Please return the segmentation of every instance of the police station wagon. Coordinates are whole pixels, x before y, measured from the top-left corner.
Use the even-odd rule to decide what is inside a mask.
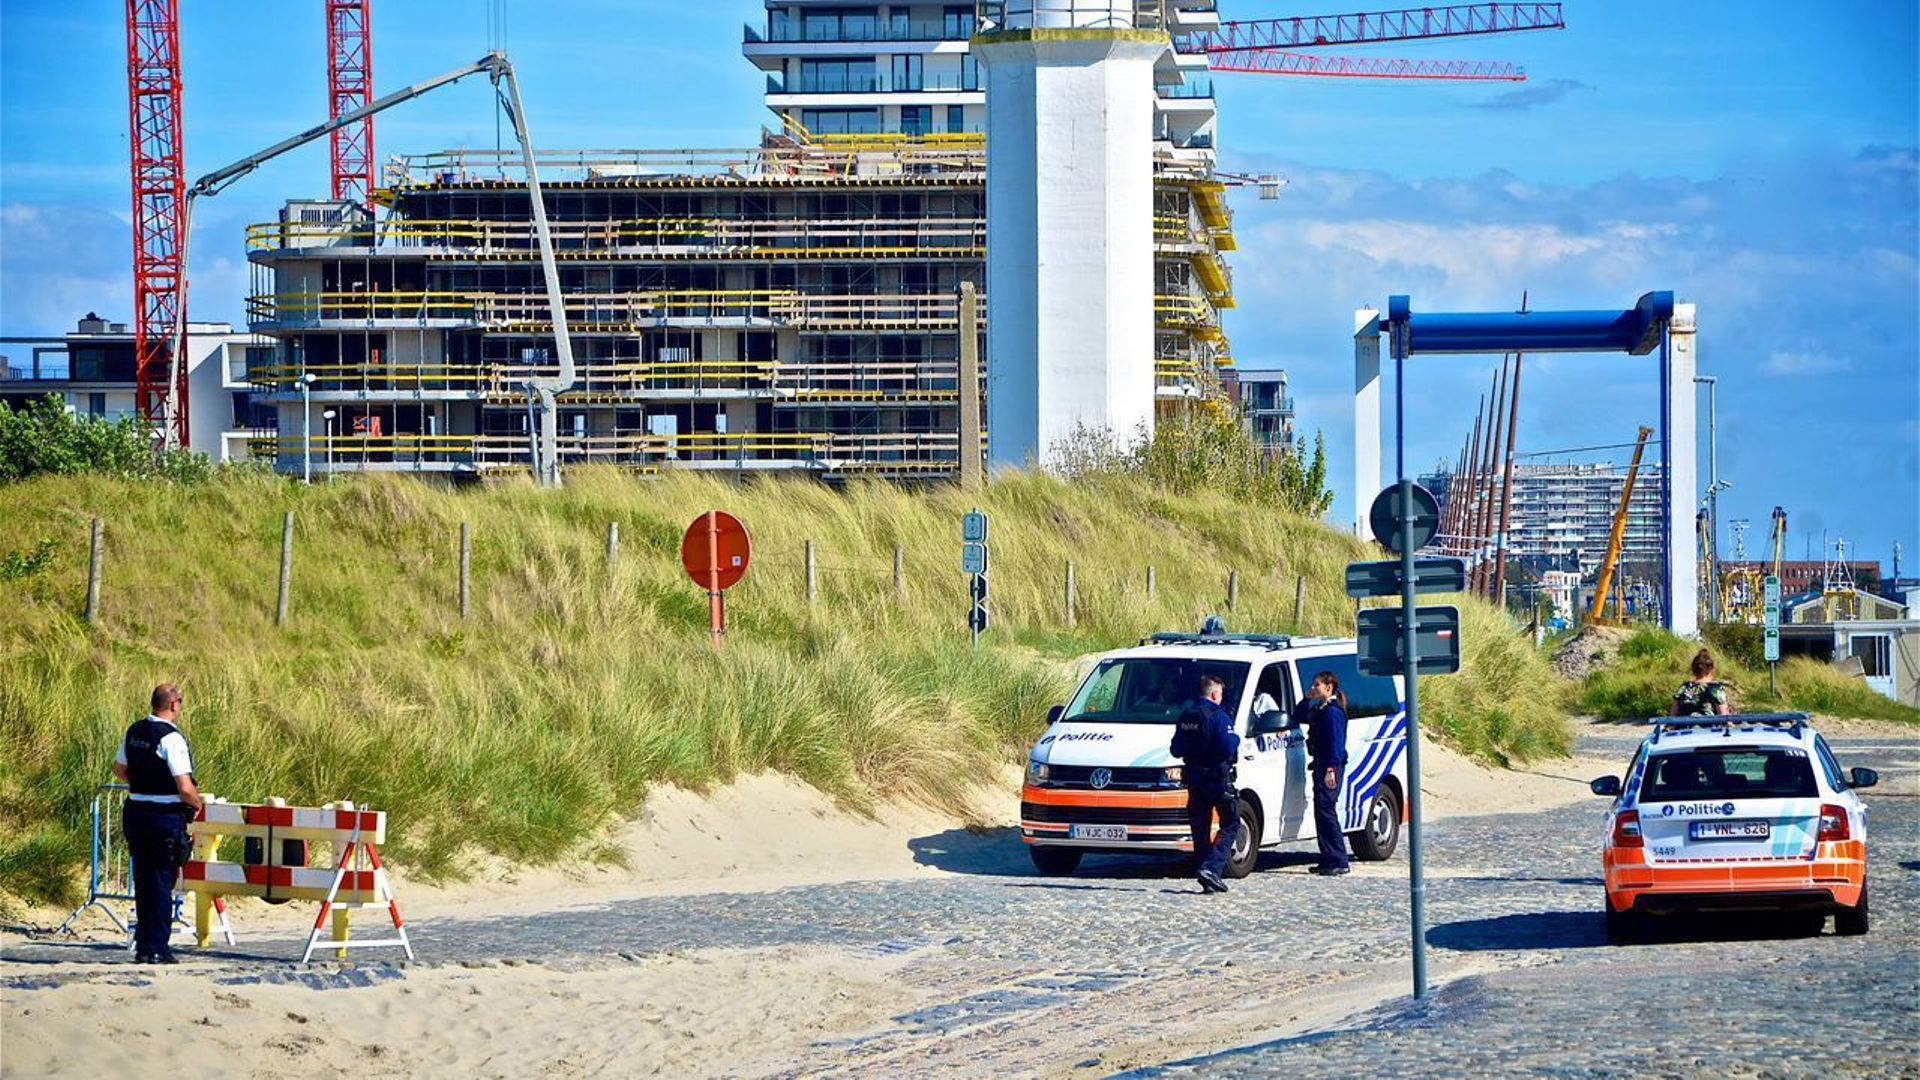
[[[1242,827],[1225,874],[1240,879],[1255,869],[1260,849],[1316,839],[1303,732],[1281,730],[1302,690],[1321,670],[1334,672],[1348,700],[1349,764],[1338,804],[1355,858],[1381,861],[1393,854],[1404,819],[1406,720],[1398,679],[1358,674],[1354,639],[1213,633],[1159,633],[1134,647],[1101,656],[1067,704],[1051,708],[1048,728],[1030,751],[1021,803],[1021,833],[1040,872],[1070,875],[1087,852],[1192,852],[1180,763],[1169,751],[1177,716],[1198,695],[1200,678],[1211,674],[1224,682],[1223,706],[1232,714],[1241,742],[1236,766]]]
[[[1637,937],[1643,916],[1688,911],[1767,909],[1788,912],[1804,932],[1817,933],[1831,912],[1839,934],[1864,934],[1869,928],[1869,908],[1865,877],[1867,808],[1855,791],[1877,783],[1877,773],[1861,767],[1844,773],[1828,746],[1801,713],[1656,718],[1624,777],[1604,776],[1591,782],[1593,793],[1616,797],[1607,815],[1603,852],[1606,928],[1611,941]]]

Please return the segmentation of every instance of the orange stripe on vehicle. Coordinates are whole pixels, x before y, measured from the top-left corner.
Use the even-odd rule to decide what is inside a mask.
[[[1023,801],[1046,805],[1090,807],[1151,808],[1184,807],[1187,800],[1185,790],[1153,791],[1122,791],[1118,792],[1043,788],[1026,785],[1021,792]]]

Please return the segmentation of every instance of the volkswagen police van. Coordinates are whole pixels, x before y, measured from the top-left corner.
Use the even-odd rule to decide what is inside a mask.
[[[1809,932],[1817,932],[1832,912],[1838,934],[1862,934],[1869,929],[1869,908],[1865,876],[1867,813],[1857,791],[1877,784],[1877,773],[1861,767],[1844,773],[1829,747],[1801,713],[1656,718],[1624,775],[1599,777],[1590,784],[1594,794],[1615,796],[1606,818],[1602,857],[1606,930],[1611,941],[1637,938],[1644,916],[1689,911],[1764,909],[1790,913]]]
[[[1359,675],[1354,639],[1215,633],[1158,633],[1134,647],[1101,656],[1067,703],[1050,709],[1048,728],[1030,751],[1022,793],[1020,829],[1036,867],[1045,874],[1071,874],[1087,852],[1192,852],[1180,763],[1169,749],[1178,714],[1198,696],[1200,678],[1211,674],[1224,682],[1223,705],[1233,717],[1241,741],[1236,767],[1242,825],[1226,873],[1237,879],[1253,872],[1261,849],[1316,839],[1303,730],[1282,730],[1298,697],[1320,671],[1334,672],[1348,701],[1349,761],[1338,804],[1355,858],[1381,861],[1393,854],[1404,818],[1406,721],[1398,679]]]

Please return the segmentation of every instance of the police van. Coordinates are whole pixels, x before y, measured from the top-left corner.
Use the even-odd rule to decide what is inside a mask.
[[[1241,741],[1236,767],[1241,826],[1225,875],[1239,879],[1254,871],[1260,850],[1316,839],[1304,731],[1284,729],[1294,704],[1319,672],[1333,672],[1348,700],[1348,764],[1338,806],[1355,858],[1383,861],[1394,852],[1405,817],[1406,717],[1399,678],[1359,675],[1354,639],[1206,632],[1202,634],[1156,633],[1136,647],[1102,655],[1067,703],[1051,707],[1048,728],[1030,751],[1022,793],[1020,829],[1036,867],[1045,874],[1071,874],[1087,852],[1192,852],[1180,763],[1169,750],[1178,714],[1197,697],[1202,676],[1215,676],[1224,682],[1223,706],[1232,714]]]

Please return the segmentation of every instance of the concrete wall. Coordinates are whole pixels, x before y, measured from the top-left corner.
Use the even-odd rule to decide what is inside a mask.
[[[1142,31],[1077,29],[988,35],[975,41],[975,54],[985,69],[988,109],[988,393],[991,403],[989,466],[1018,467],[1031,460],[1045,463],[1052,449],[1082,425],[1128,440],[1152,428],[1154,396],[1153,369],[1154,295],[1152,129],[1154,104],[1153,65],[1168,49],[1166,36]]]

